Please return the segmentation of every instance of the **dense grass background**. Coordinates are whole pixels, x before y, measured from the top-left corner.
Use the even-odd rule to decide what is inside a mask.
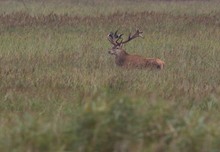
[[[0,1],[0,136],[0,151],[39,151],[120,152],[168,151],[179,152],[218,152],[220,148],[219,110],[220,92],[220,2],[216,1],[130,1],[126,0],[116,1],[87,0],[79,1],[22,1]],[[111,31],[118,29],[123,33],[128,34],[136,28],[140,28],[144,33],[145,39],[134,40],[125,46],[129,53],[160,58],[166,62],[166,68],[161,71],[122,69],[115,65],[113,56],[108,55],[107,51],[111,46],[105,36]]]

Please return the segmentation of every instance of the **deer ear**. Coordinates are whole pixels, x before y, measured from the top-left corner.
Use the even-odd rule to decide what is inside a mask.
[[[123,44],[121,43],[119,47],[122,48],[123,48]]]

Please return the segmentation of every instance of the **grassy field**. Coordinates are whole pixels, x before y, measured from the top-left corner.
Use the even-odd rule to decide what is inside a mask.
[[[102,0],[28,1],[11,1],[0,1],[0,151],[5,152],[62,152],[66,151],[85,152],[220,152],[220,146],[220,102],[220,2],[212,0],[208,1],[150,1],[144,0],[134,1],[128,0],[112,1]],[[144,39],[137,39],[124,46],[130,54],[138,54],[143,56],[160,58],[166,62],[165,69],[161,71],[149,70],[123,69],[115,65],[113,56],[109,55],[107,51],[112,47],[105,37],[109,32],[118,29],[126,35],[138,28],[144,31]]]

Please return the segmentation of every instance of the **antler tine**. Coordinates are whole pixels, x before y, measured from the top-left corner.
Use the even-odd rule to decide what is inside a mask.
[[[115,46],[119,46],[120,45],[122,41],[121,42],[117,42],[121,39],[122,39],[123,34],[118,34],[118,30],[117,29],[115,33],[111,32],[108,34],[108,39],[112,45],[113,44]]]
[[[134,34],[138,34],[138,37],[142,37],[143,39],[143,34],[142,36],[143,32],[144,31],[140,31],[139,29],[136,29],[136,33]]]
[[[112,35],[110,33],[107,38],[111,44],[114,44],[112,45],[117,46],[117,43],[112,39],[114,39]]]
[[[118,34],[118,37],[116,41],[116,42],[119,46],[123,40],[122,37],[124,34],[120,34],[119,36]],[[121,42],[117,42],[120,40],[121,40]]]
[[[118,37],[120,40],[124,34],[120,34]]]
[[[114,34],[114,37],[117,37],[118,36],[117,32],[119,31],[117,29]]]
[[[114,37],[113,36],[113,34],[115,33],[111,32],[110,32],[108,36]]]
[[[135,33],[132,35],[130,34],[132,33],[129,34],[128,39],[120,43],[124,44],[132,40],[133,39],[137,38],[138,37],[142,37],[143,38],[142,32],[143,34],[143,32],[138,29],[137,29]]]

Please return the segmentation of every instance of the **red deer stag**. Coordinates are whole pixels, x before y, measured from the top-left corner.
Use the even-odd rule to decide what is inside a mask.
[[[131,55],[129,54],[122,48],[124,44],[138,37],[142,37],[143,39],[142,33],[144,32],[137,30],[136,31],[132,36],[131,33],[130,33],[127,39],[128,40],[123,41],[122,34],[117,34],[118,30],[114,33],[112,32],[108,35],[108,39],[113,46],[108,52],[112,55],[115,55],[115,63],[119,66],[125,67],[130,68],[128,67],[139,68],[146,68],[159,69],[163,69],[165,64],[166,63],[161,60],[156,58],[145,58],[141,56],[137,55]]]

